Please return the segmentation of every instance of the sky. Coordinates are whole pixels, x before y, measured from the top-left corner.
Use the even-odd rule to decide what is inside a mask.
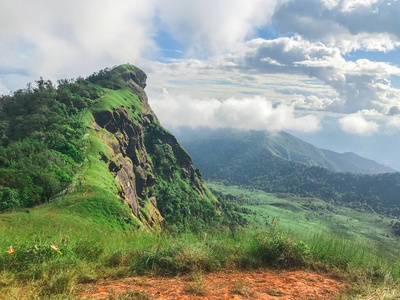
[[[42,77],[53,80],[86,76],[101,69],[129,62],[143,69],[149,75],[146,89],[150,103],[163,125],[172,131],[181,127],[202,128],[229,128],[267,130],[272,132],[287,131],[319,147],[341,152],[351,151],[400,170],[400,0],[140,0],[67,0],[0,0],[0,94],[9,94]]]

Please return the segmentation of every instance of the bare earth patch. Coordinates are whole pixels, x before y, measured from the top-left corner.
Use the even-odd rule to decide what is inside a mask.
[[[223,272],[206,274],[201,276],[201,293],[194,292],[189,288],[200,279],[194,279],[190,276],[182,276],[170,278],[166,277],[146,277],[142,276],[134,277],[113,281],[101,281],[93,285],[87,285],[84,292],[80,294],[80,299],[105,299],[132,292],[136,292],[148,299],[157,299],[161,300],[174,299],[212,299],[216,300],[223,299],[279,299],[283,300],[296,299],[333,299],[345,285],[344,283],[318,274],[306,271],[253,271],[241,272],[237,271],[227,272]]]

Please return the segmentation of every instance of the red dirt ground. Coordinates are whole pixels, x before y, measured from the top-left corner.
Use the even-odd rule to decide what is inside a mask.
[[[210,299],[214,300],[231,299],[244,299],[248,298],[259,299],[278,299],[282,300],[297,299],[332,299],[341,289],[345,287],[344,283],[318,274],[306,271],[252,271],[244,272],[235,271],[231,272],[225,272],[205,274],[197,278],[186,276],[181,276],[172,278],[164,277],[145,277],[139,276],[113,281],[101,281],[94,285],[88,285],[86,290],[80,294],[80,299],[105,299],[108,297],[135,291],[152,299],[164,300],[171,299]],[[199,291],[202,295],[194,293]]]

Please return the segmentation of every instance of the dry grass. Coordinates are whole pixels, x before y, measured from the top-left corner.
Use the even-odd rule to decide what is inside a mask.
[[[257,294],[252,288],[249,284],[248,282],[243,279],[239,279],[239,280],[235,282],[233,287],[231,291],[232,294],[237,294],[246,297],[256,297],[257,295]]]
[[[207,289],[207,287],[205,283],[202,275],[201,272],[195,272],[191,274],[190,274],[188,278],[189,282],[185,290],[188,293],[195,294],[201,296],[202,296],[206,295]]]

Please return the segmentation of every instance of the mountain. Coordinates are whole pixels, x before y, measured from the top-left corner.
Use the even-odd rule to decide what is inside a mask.
[[[349,168],[356,166],[359,171],[361,164],[365,169],[368,161],[374,168],[376,164],[352,154],[339,155],[324,151],[293,137],[286,133],[282,133],[274,135],[259,131],[250,131],[242,132],[227,131],[218,133],[214,132],[207,138],[204,132],[194,140],[182,139],[183,144],[193,157],[195,165],[201,169],[205,179],[217,181],[232,185],[238,185],[275,193],[288,193],[308,197],[313,197],[335,202],[366,211],[372,211],[395,216],[400,216],[400,173],[362,174],[333,171],[340,166],[345,167],[346,159],[350,158]]]
[[[329,160],[333,162],[337,168],[333,170],[339,171],[356,173],[367,174],[376,174],[390,172],[396,172],[396,170],[378,163],[377,162],[360,156],[352,152],[339,153],[329,150],[321,149],[324,154]]]
[[[145,90],[147,74],[132,65],[123,65],[110,69],[102,70],[86,78],[60,81],[57,87],[49,81],[39,80],[36,87],[18,91],[12,95],[0,97],[0,210],[7,210],[19,207],[30,207],[50,201],[62,200],[64,209],[84,213],[89,217],[92,213],[95,220],[99,220],[101,215],[110,222],[115,221],[130,226],[160,226],[163,222],[182,224],[190,219],[202,222],[210,222],[219,216],[216,197],[202,184],[200,172],[193,167],[192,159],[172,134],[163,128],[149,105]]]
[[[266,131],[247,131],[223,130],[209,131],[204,130],[200,131],[181,131],[177,133],[184,146],[198,159],[203,159],[195,154],[200,145],[205,144],[212,148],[212,144],[218,144],[218,149],[225,147],[235,148],[242,155],[252,156],[256,157],[260,153],[267,154],[287,160],[301,162],[311,166],[320,166],[334,171],[367,174],[374,174],[390,172],[396,172],[395,170],[368,159],[364,158],[353,153],[345,153],[341,154],[333,151],[320,149],[285,132],[274,133],[270,133]]]

